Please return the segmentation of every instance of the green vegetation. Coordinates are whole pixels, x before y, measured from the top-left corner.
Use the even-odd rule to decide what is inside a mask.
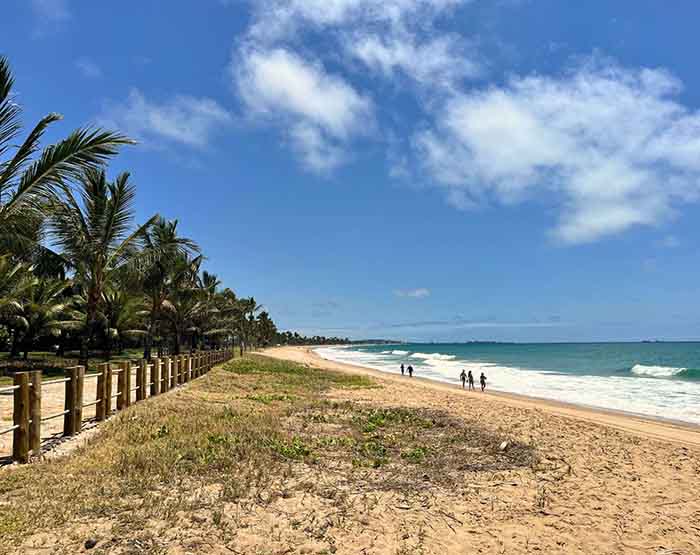
[[[139,347],[144,358],[150,359],[154,350],[178,354],[183,350],[237,346],[241,353],[250,348],[300,340],[299,334],[280,334],[272,318],[253,297],[241,298],[202,267],[205,258],[195,240],[179,235],[178,223],[155,214],[139,225],[134,221],[136,186],[128,172],[110,178],[107,165],[122,147],[134,144],[127,136],[97,128],[80,128],[58,143],[42,148],[41,141],[48,128],[62,117],[49,113],[22,139],[21,109],[13,97],[14,80],[7,59],[0,56],[0,351],[9,351],[12,361],[23,359],[25,363],[0,366],[0,375],[10,370],[31,368],[31,351],[50,351],[63,358],[67,351],[78,351],[78,363],[88,365],[93,352],[107,360],[129,348]],[[329,341],[324,338],[313,338],[320,343]]]
[[[41,462],[0,474],[0,543],[14,541],[29,530],[50,529],[90,519],[108,520],[125,533],[136,534],[148,521],[171,522],[175,515],[194,514],[203,509],[211,516],[227,503],[268,504],[297,492],[313,491],[324,496],[332,495],[319,483],[298,478],[310,472],[315,476],[335,476],[366,491],[391,491],[406,495],[441,486],[452,488],[463,482],[464,472],[498,472],[534,464],[532,448],[514,443],[505,454],[497,447],[504,438],[455,419],[445,413],[401,406],[379,407],[363,402],[344,400],[349,396],[370,392],[378,386],[368,378],[316,369],[251,355],[232,361],[186,388],[133,406],[105,424],[99,437],[64,460]],[[148,538],[140,540],[148,550]]]

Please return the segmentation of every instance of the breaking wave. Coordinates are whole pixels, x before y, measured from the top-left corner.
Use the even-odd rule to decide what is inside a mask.
[[[433,360],[448,361],[455,360],[456,356],[452,355],[448,355],[437,353],[428,354],[424,353],[413,353],[412,358],[427,360]]]
[[[690,373],[694,371],[683,368],[659,366],[645,365],[637,364],[631,368],[631,373],[640,376],[660,378],[679,377],[690,377]]]

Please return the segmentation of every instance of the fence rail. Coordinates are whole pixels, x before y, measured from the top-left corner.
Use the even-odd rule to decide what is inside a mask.
[[[98,366],[98,372],[86,375],[83,365],[66,368],[64,378],[42,381],[42,371],[16,372],[12,386],[0,388],[0,393],[13,391],[13,425],[0,431],[0,435],[12,433],[12,460],[21,463],[28,463],[31,454],[39,454],[41,447],[41,423],[50,420],[63,417],[63,436],[73,436],[81,431],[84,421],[82,409],[95,406],[95,421],[104,421],[116,411],[124,410],[132,404],[169,391],[207,373],[216,365],[227,361],[233,357],[233,349],[196,352],[191,354],[156,358],[150,363],[144,360],[103,363]],[[58,384],[65,384],[64,411],[42,417],[42,387]],[[96,378],[95,401],[84,402],[85,380]],[[113,393],[113,378],[117,378],[116,393]],[[132,376],[135,372],[135,387],[132,387]],[[116,406],[112,409],[112,400],[116,398]],[[132,401],[133,392],[136,400]]]

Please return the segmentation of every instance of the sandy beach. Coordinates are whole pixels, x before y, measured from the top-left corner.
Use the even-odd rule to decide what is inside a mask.
[[[692,555],[700,552],[700,433],[689,427],[496,394],[468,393],[448,385],[417,378],[411,379],[321,360],[307,348],[278,348],[231,362],[172,392],[133,406],[103,424],[84,446],[66,456],[0,472],[0,551],[4,553],[83,553],[86,541],[94,540],[96,553],[336,555],[601,554]]]
[[[342,549],[343,553],[394,553],[397,545],[389,540],[408,528],[425,530],[424,553],[621,553],[688,554],[700,552],[700,431],[692,427],[499,394],[466,393],[454,387],[418,378],[410,379],[321,359],[307,348],[279,348],[266,351],[267,356],[291,360],[311,366],[371,376],[384,387],[353,393],[355,402],[444,410],[468,423],[492,429],[535,447],[540,459],[537,469],[524,469],[495,474],[489,484],[475,483],[471,489],[469,472],[464,475],[465,489],[458,488],[453,492],[435,488],[431,508],[450,512],[455,518],[449,522],[431,517],[432,513],[415,506],[398,512],[387,506],[370,525],[386,541],[367,551],[358,537],[354,549]]]

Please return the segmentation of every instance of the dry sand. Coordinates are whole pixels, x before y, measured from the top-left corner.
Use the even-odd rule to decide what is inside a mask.
[[[357,402],[447,410],[456,417],[491,428],[535,447],[541,459],[537,469],[522,469],[492,476],[490,481],[470,484],[470,474],[464,473],[464,491],[444,491],[436,488],[422,506],[413,500],[409,505],[389,496],[379,499],[366,518],[366,529],[346,539],[349,543],[338,553],[578,553],[595,554],[632,553],[677,554],[700,553],[700,431],[696,428],[513,396],[464,392],[451,386],[425,380],[404,378],[322,359],[306,348],[280,348],[269,350],[264,354],[327,369],[371,375],[385,387],[343,393],[343,398],[353,397]],[[307,511],[322,509],[312,501]]]

